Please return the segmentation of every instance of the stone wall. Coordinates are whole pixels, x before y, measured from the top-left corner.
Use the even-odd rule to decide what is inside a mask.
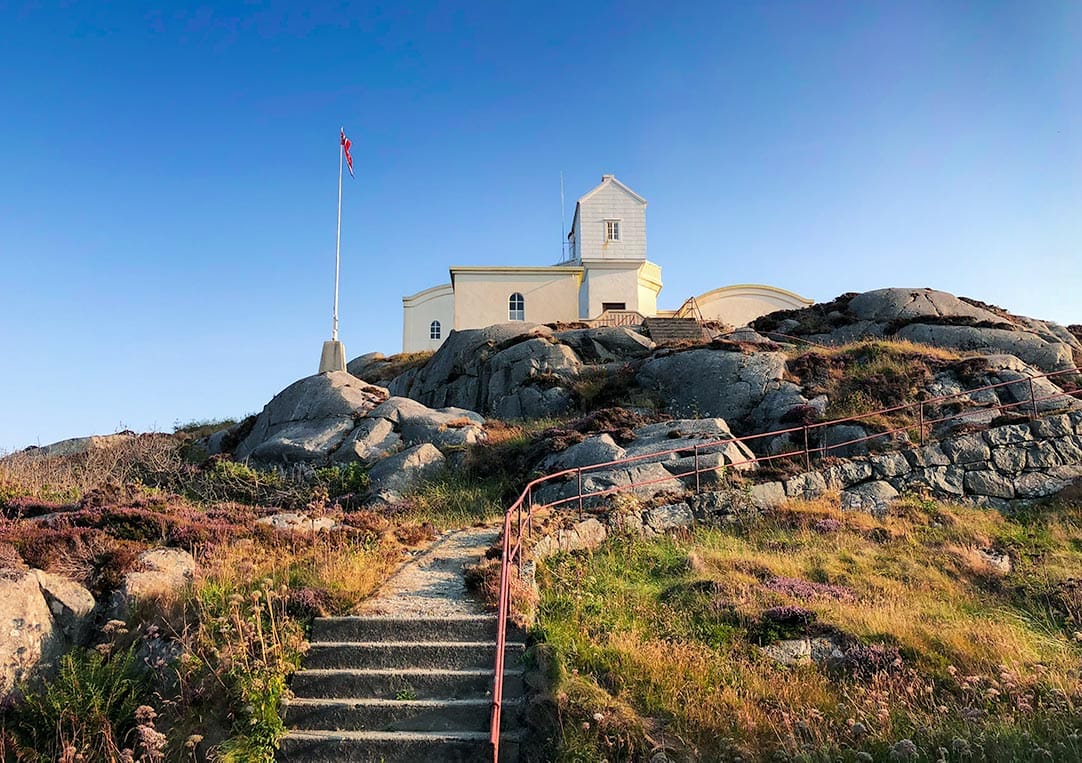
[[[831,490],[840,490],[842,508],[877,513],[885,511],[890,501],[905,492],[918,492],[949,500],[960,500],[1007,511],[1032,504],[1035,500],[1055,494],[1082,475],[1082,412],[1073,412],[953,437],[919,447],[841,461],[784,480],[756,483],[747,488],[732,488],[693,495],[685,500],[643,510],[611,510],[600,521],[594,516],[539,538],[531,556],[537,561],[556,553],[590,549],[600,545],[611,532],[631,532],[652,535],[701,522],[712,523],[752,510],[776,506],[791,498],[816,498]]]

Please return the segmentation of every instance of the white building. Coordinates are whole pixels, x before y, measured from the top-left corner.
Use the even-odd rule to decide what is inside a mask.
[[[558,265],[543,267],[450,267],[451,281],[403,298],[403,352],[437,349],[451,329],[477,328],[508,321],[550,322],[638,323],[647,317],[691,317],[724,322],[738,327],[767,312],[808,306],[812,302],[792,293],[769,286],[750,285],[722,287],[685,301],[678,311],[658,311],[657,299],[662,287],[660,266],[647,260],[645,212],[647,201],[611,175],[603,175],[600,184],[578,200],[568,239],[568,257]]]

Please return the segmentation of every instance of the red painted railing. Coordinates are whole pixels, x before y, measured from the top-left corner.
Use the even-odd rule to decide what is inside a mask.
[[[926,442],[926,432],[935,426],[953,420],[964,420],[976,411],[1004,411],[1027,406],[1030,420],[1037,418],[1039,403],[1067,398],[1082,398],[1082,388],[1038,396],[1033,383],[1038,380],[1080,375],[1079,368],[1066,370],[989,385],[935,398],[829,421],[818,422],[760,434],[703,442],[693,446],[643,454],[627,458],[554,472],[530,481],[505,514],[502,539],[502,554],[497,621],[497,637],[490,735],[494,759],[498,762],[506,643],[506,624],[509,613],[512,566],[516,564],[521,572],[523,543],[532,529],[532,517],[535,510],[577,503],[580,514],[586,509],[584,501],[620,492],[695,476],[695,490],[700,491],[702,475],[727,469],[741,469],[781,459],[803,457],[805,469],[810,471],[812,456],[872,441],[893,442],[896,435],[918,428],[920,445]],[[679,474],[583,493],[583,474],[690,453],[693,467]],[[916,422],[838,443],[811,445],[813,431],[841,424],[854,424],[876,417],[909,412],[916,412]],[[730,446],[783,435],[794,436],[803,443],[802,447],[775,454],[702,466],[702,456]],[[958,413],[929,418],[926,412],[960,398],[1013,385],[1024,385],[1027,391],[1014,402],[975,407]],[[574,495],[535,505],[532,500],[535,489],[542,485],[574,478],[577,483]]]

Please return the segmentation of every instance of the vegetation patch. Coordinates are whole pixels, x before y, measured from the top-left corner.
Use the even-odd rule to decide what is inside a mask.
[[[590,555],[558,555],[539,565],[540,600],[536,632],[553,684],[552,760],[641,760],[663,750],[677,760],[810,761],[918,760],[941,761],[1082,760],[1082,679],[1077,670],[1082,651],[1077,592],[1082,559],[1082,503],[1070,496],[1035,512],[1010,517],[979,509],[907,498],[885,518],[839,511],[836,501],[797,502],[736,525],[650,539],[614,537]],[[782,665],[764,646],[821,638],[834,651],[826,657]],[[1011,572],[990,576],[965,549],[994,549],[1010,556]]]

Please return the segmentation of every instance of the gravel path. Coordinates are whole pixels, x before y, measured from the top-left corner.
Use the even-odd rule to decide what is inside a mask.
[[[475,564],[499,538],[499,527],[472,527],[447,533],[416,558],[403,566],[383,585],[375,597],[371,599],[359,614],[404,617],[440,617],[485,614],[485,608],[465,588],[463,573],[464,565]]]

